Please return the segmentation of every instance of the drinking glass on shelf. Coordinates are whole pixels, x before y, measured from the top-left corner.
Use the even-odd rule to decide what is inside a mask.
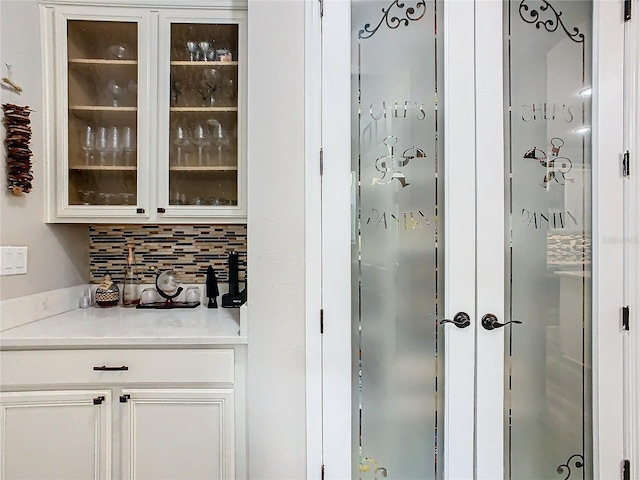
[[[100,162],[99,162],[101,166],[104,166],[106,163],[105,155],[109,149],[108,132],[106,127],[100,126],[97,130],[96,134],[95,143],[95,149],[99,154]]]
[[[211,144],[211,135],[207,126],[200,124],[196,124],[193,131],[193,142],[198,148],[198,165],[201,166],[203,165],[203,149]]]
[[[125,92],[125,88],[115,80],[112,79],[107,82],[106,87],[107,91],[111,96],[112,106],[117,107],[119,106],[119,99]]]
[[[214,128],[213,143],[217,148],[217,165],[223,165],[223,150],[225,150],[229,147],[230,143],[229,137],[227,131],[223,127],[221,123],[216,119],[210,119],[206,122]]]
[[[195,61],[198,59],[199,47],[197,42],[190,41],[186,41],[186,46],[190,56],[190,61]]]
[[[128,126],[123,128],[122,135],[122,147],[124,152],[125,162],[125,166],[131,166],[133,162],[135,153],[137,148],[136,134],[135,130],[131,127]]]
[[[203,42],[199,42],[199,47],[200,51],[202,54],[201,56],[203,61],[207,61],[210,55],[213,50],[211,43],[206,41],[201,41]]]
[[[109,128],[108,135],[108,149],[112,155],[112,165],[115,166],[119,164],[119,159],[120,159],[123,147],[122,140],[122,135],[120,130],[117,126],[113,126]]]
[[[208,95],[210,107],[216,102],[214,95],[219,86],[222,76],[220,70],[216,68],[211,68],[204,70],[201,85],[206,91]],[[203,94],[203,99],[207,98]]]
[[[188,131],[184,125],[178,124],[173,132],[172,143],[176,146],[177,152],[177,165],[183,165],[183,149],[189,146],[190,142]]]
[[[78,190],[82,204],[86,205],[90,205],[93,201],[93,197],[95,192],[90,190]]]
[[[82,147],[85,153],[85,164],[90,166],[92,154],[94,150],[95,144],[95,131],[91,125],[87,125],[83,131],[82,136]]]
[[[123,60],[129,58],[129,49],[127,45],[121,44],[113,44],[108,49],[108,54],[109,58]]]

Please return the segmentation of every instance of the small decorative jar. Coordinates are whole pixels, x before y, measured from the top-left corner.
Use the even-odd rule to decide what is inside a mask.
[[[111,279],[110,275],[107,274],[97,289],[95,295],[96,304],[100,307],[104,308],[117,306],[120,298],[120,292],[118,287]]]

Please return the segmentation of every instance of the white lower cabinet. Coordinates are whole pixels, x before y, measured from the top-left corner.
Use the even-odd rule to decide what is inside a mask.
[[[0,445],[1,478],[10,480],[99,479],[110,478],[112,437],[110,399],[112,393],[108,390],[78,390],[74,391],[40,391],[0,393],[0,425],[2,425]]]
[[[232,389],[125,389],[120,399],[123,404],[122,417],[122,479],[172,480],[179,479],[234,479],[234,397]]]
[[[55,480],[86,479],[160,480],[233,479],[245,477],[244,454],[244,364],[241,356],[236,356],[233,348],[184,350],[174,349],[0,351],[1,393],[0,480]]]

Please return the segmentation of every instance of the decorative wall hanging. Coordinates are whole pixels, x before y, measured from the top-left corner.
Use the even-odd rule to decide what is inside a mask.
[[[31,160],[32,152],[29,147],[29,143],[31,138],[30,115],[31,110],[28,106],[22,107],[11,104],[3,104],[4,117],[4,121],[6,128],[6,136],[5,141],[7,152],[7,163],[8,187],[14,195],[21,196],[31,191],[33,177],[31,169]]]

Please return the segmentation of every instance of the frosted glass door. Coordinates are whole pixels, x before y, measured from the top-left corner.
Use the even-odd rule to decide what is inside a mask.
[[[439,213],[443,207],[443,183],[439,177],[443,163],[442,118],[443,110],[439,108],[439,90],[442,86],[442,35],[438,36],[438,26],[443,22],[434,2],[405,4],[374,1],[353,1],[352,6],[352,80],[353,150],[352,163],[356,217],[352,250],[353,348],[354,354],[353,389],[354,455],[353,478],[436,478],[442,475],[443,373],[442,355],[443,335],[439,335],[439,322],[443,317],[443,265],[444,261],[443,220]]]
[[[507,175],[506,238],[507,243],[505,319],[523,322],[509,325],[505,334],[505,425],[505,477],[513,479],[592,478],[591,421],[591,329],[591,87],[592,1],[539,2],[511,0],[505,3],[505,101],[509,114],[505,127],[505,171]]]

